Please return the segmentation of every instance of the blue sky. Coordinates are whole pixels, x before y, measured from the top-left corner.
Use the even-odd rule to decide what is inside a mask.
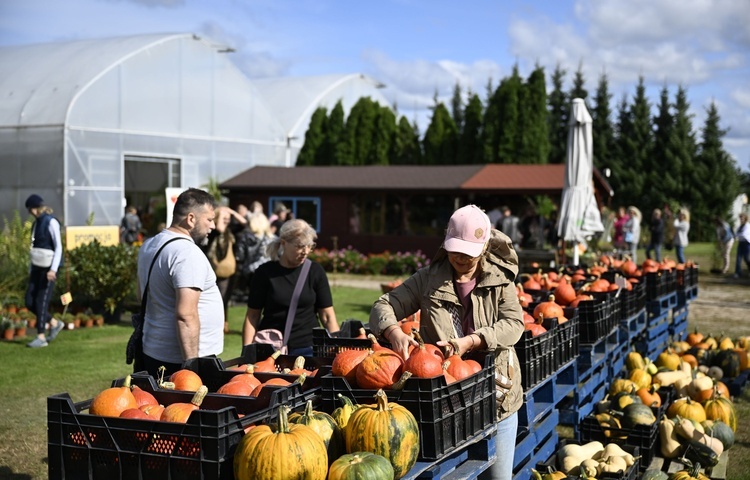
[[[383,93],[409,118],[416,118],[424,129],[435,92],[447,102],[457,81],[484,97],[487,83],[507,76],[516,62],[523,77],[528,75],[537,63],[545,67],[548,77],[558,63],[568,71],[566,89],[580,63],[592,98],[601,72],[608,73],[614,111],[623,94],[632,99],[639,75],[644,75],[651,103],[657,105],[660,88],[667,85],[672,101],[678,85],[686,86],[695,130],[702,128],[706,107],[715,100],[725,129],[730,129],[723,143],[744,170],[750,171],[750,4],[745,0],[547,0],[477,0],[473,1],[423,0],[257,0],[1,0],[0,5],[0,46],[160,32],[194,32],[235,48],[231,58],[250,77],[289,76],[363,72],[387,85]]]

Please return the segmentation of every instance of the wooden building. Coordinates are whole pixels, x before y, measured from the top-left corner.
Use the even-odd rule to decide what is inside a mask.
[[[363,253],[371,253],[421,250],[430,257],[434,254],[442,243],[444,229],[453,210],[473,202],[488,211],[501,205],[508,205],[520,219],[533,209],[533,196],[547,195],[558,205],[560,201],[564,182],[565,165],[525,165],[493,164],[488,165],[414,166],[321,166],[288,168],[255,166],[222,183],[219,188],[227,192],[231,207],[259,200],[268,216],[279,201],[291,209],[295,217],[307,220],[318,232],[318,245],[327,249],[352,247]],[[595,187],[600,205],[608,205],[612,192],[605,179],[595,171]]]

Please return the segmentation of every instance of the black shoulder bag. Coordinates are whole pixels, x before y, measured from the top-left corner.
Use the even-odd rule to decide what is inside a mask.
[[[134,328],[134,332],[131,335],[126,348],[126,364],[133,364],[133,373],[145,370],[143,355],[143,328],[147,303],[150,278],[151,272],[154,266],[156,260],[161,252],[168,244],[181,239],[188,240],[182,237],[178,237],[169,240],[162,245],[157,251],[151,263],[148,273],[147,280],[142,299],[140,311],[131,315],[131,322]]]

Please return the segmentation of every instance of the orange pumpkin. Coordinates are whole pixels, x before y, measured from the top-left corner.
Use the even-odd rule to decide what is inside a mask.
[[[389,349],[382,349],[374,352],[368,355],[358,366],[356,370],[356,375],[357,383],[360,388],[374,389],[385,388],[390,388],[400,378],[404,368],[404,362],[399,355]]]
[[[130,388],[131,376],[127,375],[123,386],[105,389],[94,397],[89,408],[89,413],[95,415],[113,417],[119,417],[122,412],[128,409],[138,408],[137,402]]]
[[[554,295],[550,295],[548,300],[544,302],[540,302],[535,308],[533,312],[533,317],[538,318],[542,315],[544,319],[557,318],[559,325],[567,321],[565,317],[563,308],[557,303]]]
[[[199,387],[203,384],[202,380],[198,374],[190,370],[183,369],[173,373],[170,377],[170,382],[174,384],[174,389],[181,391],[197,391]]]
[[[331,368],[331,373],[335,376],[345,377],[350,385],[356,385],[356,369],[363,359],[371,353],[367,350],[356,350],[352,349],[339,352],[333,360]]]
[[[432,378],[443,374],[443,363],[444,359],[439,350],[428,349],[423,339],[417,330],[413,330],[413,334],[419,345],[412,350],[404,365],[404,369],[410,372],[415,376],[421,378]]]
[[[688,397],[683,397],[674,401],[669,407],[667,411],[667,417],[671,419],[677,416],[693,420],[700,423],[706,420],[706,413],[704,407],[698,402],[694,401]]]
[[[643,387],[637,390],[636,393],[643,403],[648,406],[655,407],[660,407],[662,403],[662,400],[658,392],[654,387],[654,385],[647,387]]]
[[[167,422],[182,423],[186,423],[191,413],[195,410],[199,409],[208,391],[207,387],[201,385],[197,390],[190,402],[191,403],[174,403],[166,407],[161,416],[161,420]]]

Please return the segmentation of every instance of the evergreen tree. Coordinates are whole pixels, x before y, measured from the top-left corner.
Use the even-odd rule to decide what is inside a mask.
[[[720,119],[716,105],[713,101],[707,110],[707,116],[701,134],[701,140],[699,153],[696,158],[691,184],[695,189],[693,199],[699,199],[700,203],[693,206],[691,221],[691,228],[692,238],[699,240],[706,240],[713,239],[713,229],[712,219],[717,216],[725,218],[734,200],[739,193],[741,173],[734,159],[724,150],[722,139],[728,131],[720,127]]]
[[[501,113],[501,109],[500,102],[501,96],[499,92],[500,88],[494,91],[491,90],[491,82],[488,82],[488,94],[481,132],[481,139],[483,150],[484,163],[499,163],[499,137],[501,129],[500,119]]]
[[[566,71],[558,64],[551,77],[552,89],[548,99],[550,148],[549,159],[549,163],[564,163],[566,154],[566,149],[568,134],[569,103],[567,99],[567,96],[563,90],[563,84]]]
[[[522,88],[522,95],[520,103],[520,128],[518,133],[519,139],[519,146],[517,156],[517,163],[543,164],[547,163],[550,148],[547,118],[547,98],[545,80],[545,75],[543,67],[537,65],[535,69],[529,76]]]
[[[591,112],[592,118],[592,125],[594,165],[604,174],[605,169],[610,169],[610,175],[613,170],[614,158],[614,129],[611,116],[610,101],[612,96],[609,92],[608,85],[608,79],[606,73],[602,73],[599,79],[598,86],[594,97],[595,106]]]
[[[686,90],[680,86],[676,95],[673,107],[672,125],[669,133],[666,154],[662,161],[657,158],[653,167],[654,172],[663,172],[663,177],[672,176],[676,179],[676,185],[670,184],[671,191],[667,188],[659,188],[664,191],[673,199],[677,199],[682,205],[694,198],[690,183],[695,180],[702,181],[699,177],[693,177],[695,161],[698,149],[692,122],[693,115],[688,113],[690,106],[687,100]],[[655,180],[659,180],[658,174]]]
[[[478,95],[475,94],[470,96],[468,103],[465,110],[465,118],[463,131],[461,132],[460,141],[458,147],[458,160],[460,164],[482,164],[484,159],[483,154],[481,132],[483,117],[483,107]]]
[[[303,166],[307,166],[318,165],[318,161],[321,156],[326,137],[327,117],[327,110],[322,107],[318,107],[311,117],[309,125],[305,135],[304,143],[297,158],[296,165]]]
[[[498,159],[499,163],[518,163],[519,139],[520,128],[519,121],[520,117],[519,112],[521,108],[519,104],[522,91],[523,83],[518,71],[518,66],[515,65],[511,76],[505,78],[501,81],[497,91],[499,97],[498,104],[499,117],[498,118]]]
[[[348,165],[347,160],[350,156],[346,140],[345,123],[345,114],[342,103],[340,99],[335,105],[328,118],[326,141],[325,140],[322,150],[321,165]]]
[[[627,183],[621,197],[617,196],[628,204],[632,204],[641,208],[641,199],[645,192],[646,179],[644,173],[644,167],[649,164],[649,157],[652,153],[653,147],[653,134],[651,124],[650,105],[645,92],[646,91],[643,77],[640,77],[633,103],[628,113],[629,122],[621,126],[620,144],[622,155],[621,160],[627,164]]]
[[[682,180],[681,176],[682,166],[677,158],[670,149],[670,137],[673,132],[674,119],[672,115],[668,89],[665,84],[660,93],[660,98],[657,115],[654,120],[654,146],[651,164],[644,174],[648,174],[650,185],[659,185],[659,188],[651,188],[646,194],[648,198],[647,206],[651,210],[655,208],[662,208],[664,204],[681,198]]]
[[[417,165],[422,163],[420,143],[418,132],[403,115],[399,120],[398,125],[393,144],[393,152],[390,163],[396,165]]]
[[[625,144],[632,129],[632,122],[630,118],[629,107],[627,97],[624,93],[617,107],[617,120],[615,134],[615,148],[614,161],[612,165],[612,173],[610,177],[610,183],[614,191],[619,204],[627,204],[630,200],[628,193],[631,182],[630,178],[634,173],[628,163],[626,154],[627,148]]]
[[[377,115],[375,121],[375,127],[373,132],[372,147],[367,165],[388,165],[390,162],[390,156],[392,149],[397,127],[396,122],[396,117],[392,110],[386,106],[381,106],[376,102]]]
[[[369,97],[363,97],[358,100],[352,108],[346,123],[346,140],[351,154],[348,160],[348,165],[364,165],[371,156],[373,145],[374,130],[378,107]]]
[[[463,131],[464,119],[464,109],[462,93],[460,84],[456,82],[451,103],[452,110],[451,111],[453,120],[459,133]]]
[[[588,97],[588,93],[585,87],[585,81],[582,69],[582,63],[579,63],[579,66],[577,70],[574,75],[573,81],[573,85],[568,97],[568,111],[570,111],[572,104],[572,99],[579,98],[583,99],[586,106],[588,111],[590,111],[589,103],[587,97]]]
[[[433,110],[433,115],[430,123],[427,129],[423,140],[424,152],[424,160],[426,165],[450,165],[456,163],[457,145],[457,130],[454,122],[444,104],[438,103]]]

